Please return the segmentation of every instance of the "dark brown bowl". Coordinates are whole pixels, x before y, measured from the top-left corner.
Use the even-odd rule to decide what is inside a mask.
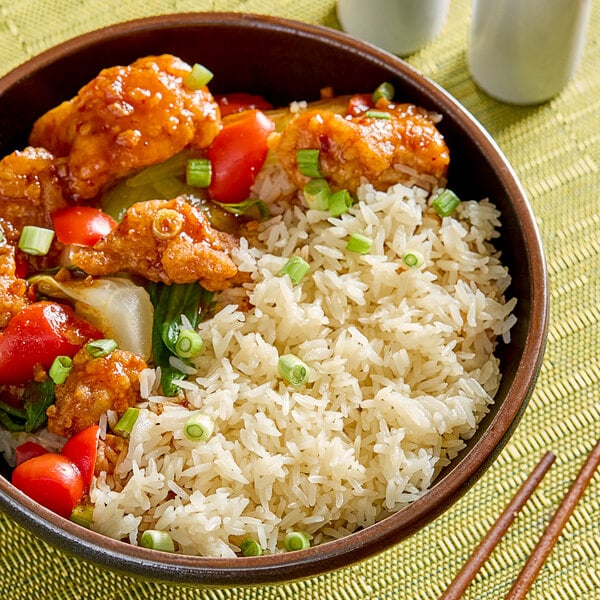
[[[448,184],[464,198],[490,197],[501,210],[503,223],[499,247],[514,279],[509,294],[518,298],[517,319],[510,343],[499,347],[503,379],[495,403],[464,451],[440,474],[428,494],[383,521],[342,539],[297,552],[253,558],[217,559],[165,554],[136,547],[101,536],[53,514],[16,490],[9,482],[7,465],[0,465],[0,508],[18,523],[63,550],[116,571],[157,580],[215,586],[238,585],[285,581],[315,575],[353,563],[379,552],[410,536],[445,511],[481,476],[507,442],[531,394],[542,359],[547,329],[548,307],[547,275],[542,247],[532,212],[515,174],[490,136],[458,102],[395,56],[330,29],[281,19],[239,14],[203,13],[156,17],[113,26],[70,40],[32,59],[0,80],[0,150],[3,155],[24,146],[32,123],[41,113],[72,96],[103,67],[128,63],[146,54],[173,53],[191,63],[202,62],[216,74],[211,87],[214,93],[243,91],[261,94],[277,106],[298,99],[318,99],[321,87],[332,85],[338,94],[372,90],[383,81],[393,82],[399,98],[442,114],[441,130],[453,154]]]

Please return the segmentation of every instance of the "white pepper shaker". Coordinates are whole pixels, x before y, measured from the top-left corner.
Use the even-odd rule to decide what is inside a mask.
[[[560,92],[577,70],[584,47],[586,31],[589,23],[592,0],[474,0],[467,60],[472,77],[479,87],[496,99],[512,104],[523,105],[537,104],[549,100]]]
[[[344,31],[400,56],[405,56],[419,49],[437,36],[445,24],[451,0],[338,0],[337,5],[337,16]]]

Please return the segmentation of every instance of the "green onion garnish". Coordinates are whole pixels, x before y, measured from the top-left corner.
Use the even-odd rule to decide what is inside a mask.
[[[268,205],[263,201],[257,198],[253,198],[239,203],[233,204],[213,202],[226,211],[236,215],[244,215],[254,217],[254,215],[250,214],[251,209],[258,209],[257,218],[264,219],[268,219],[270,215],[270,211]]]
[[[78,504],[73,510],[70,516],[70,520],[75,523],[89,529],[91,527],[93,520],[93,507],[88,504]]]
[[[64,383],[73,366],[73,361],[69,356],[61,355],[55,358],[50,368],[48,373],[53,382],[57,385]]]
[[[305,260],[298,256],[292,255],[278,273],[280,277],[287,275],[289,276],[293,284],[299,284],[302,280],[310,270],[310,265]]]
[[[93,358],[100,358],[105,356],[109,354],[117,348],[117,342],[113,339],[99,339],[87,343],[85,347],[89,355]]]
[[[240,544],[240,548],[242,555],[247,557],[258,556],[262,556],[262,549],[259,543],[255,540],[251,538],[245,538]]]
[[[383,111],[374,110],[370,110],[365,113],[365,117],[377,119],[389,120],[391,119],[391,115],[389,112]]]
[[[359,233],[352,233],[349,238],[346,249],[352,252],[360,254],[367,254],[370,250],[372,245],[372,241],[369,237]]]
[[[320,152],[319,149],[298,149],[296,154],[298,169],[305,176],[313,178],[322,178],[323,176],[319,167],[319,156]]]
[[[419,268],[425,263],[423,255],[419,252],[415,250],[406,250],[402,255],[402,260],[405,265],[410,268]]]
[[[26,254],[41,256],[47,254],[52,243],[55,233],[53,230],[36,226],[24,225],[18,244],[18,247]]]
[[[393,99],[395,92],[394,87],[391,83],[387,82],[383,82],[375,90],[372,95],[372,101],[375,105],[379,99],[384,98],[389,101]]]
[[[305,533],[297,531],[293,531],[287,533],[284,539],[284,546],[287,551],[295,551],[307,549],[310,547],[310,541],[308,537]]]
[[[351,195],[347,189],[343,189],[331,194],[329,201],[329,211],[332,216],[337,217],[348,212],[354,202]]]
[[[212,79],[214,75],[209,69],[199,63],[195,63],[192,68],[191,72],[187,76],[184,81],[184,85],[189,89],[196,90],[206,86]]]
[[[118,435],[125,438],[129,438],[135,424],[139,415],[140,409],[133,407],[129,407],[123,414],[113,428],[113,432]]]
[[[147,530],[143,532],[140,541],[140,545],[145,548],[167,552],[175,552],[174,543],[170,534],[167,532],[156,530]]]
[[[321,178],[311,179],[304,187],[303,191],[308,207],[315,210],[327,210],[329,207],[329,201],[331,194],[330,188],[326,180]]]
[[[200,413],[196,413],[189,417],[184,426],[184,435],[191,441],[205,441],[210,438],[214,430],[214,424],[212,419],[207,415]]]
[[[198,356],[203,352],[204,344],[201,335],[193,329],[182,329],[179,333],[175,345],[175,353],[181,358],[193,358]]]
[[[448,189],[444,189],[435,199],[432,203],[432,206],[436,212],[441,217],[445,217],[450,215],[458,206],[461,202],[454,192]]]
[[[286,382],[296,386],[302,385],[308,381],[309,375],[309,368],[303,361],[293,354],[284,354],[279,358],[278,365],[278,372]]]
[[[186,183],[191,186],[202,188],[207,187],[210,185],[212,177],[212,167],[209,159],[195,158],[187,161],[186,170]]]

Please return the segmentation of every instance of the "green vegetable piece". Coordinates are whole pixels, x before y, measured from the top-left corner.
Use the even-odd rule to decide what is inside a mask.
[[[55,384],[59,385],[64,383],[73,366],[73,360],[68,356],[57,356],[50,367],[48,374]]]
[[[108,339],[104,339],[94,340],[86,344],[85,348],[89,355],[93,358],[101,358],[106,356],[117,348],[117,342],[113,339]]]
[[[402,256],[402,260],[405,265],[410,268],[420,268],[424,263],[424,256],[419,251],[413,250],[406,250]]]
[[[196,413],[189,417],[184,426],[184,436],[191,441],[207,441],[212,435],[214,431],[214,422],[209,416],[201,413]]]
[[[375,90],[372,95],[372,101],[375,105],[379,99],[384,98],[389,101],[391,101],[395,94],[395,90],[393,84],[387,82],[383,82]]]
[[[251,538],[245,538],[240,544],[240,548],[242,555],[246,557],[261,556],[263,552],[261,547],[259,543],[255,540]]]
[[[93,507],[88,504],[78,504],[73,510],[70,516],[70,520],[81,526],[85,527],[90,529],[93,521]]]
[[[323,176],[320,170],[319,163],[319,159],[320,153],[319,149],[307,148],[309,149],[298,149],[296,155],[298,169],[300,173],[308,177],[315,178],[322,178]]]
[[[187,75],[184,81],[185,86],[190,89],[195,90],[199,89],[205,86],[213,79],[214,75],[207,67],[196,62],[192,67],[192,71]]]
[[[447,217],[460,205],[461,201],[454,192],[448,189],[444,189],[432,202],[432,206],[436,212],[441,217]]]
[[[202,338],[198,332],[190,329],[182,329],[179,333],[175,348],[177,356],[181,358],[193,358],[198,356],[202,353],[204,346]]]
[[[173,539],[168,532],[156,530],[145,530],[140,539],[140,545],[145,548],[167,552],[174,552],[175,550]]]
[[[391,115],[389,112],[383,111],[374,110],[370,110],[365,113],[366,117],[370,118],[386,120],[390,120],[391,119]]]
[[[296,386],[302,385],[308,381],[309,375],[309,368],[303,361],[293,354],[284,354],[279,358],[278,365],[278,372],[286,382]]]
[[[347,189],[343,189],[331,194],[329,201],[329,211],[332,216],[337,217],[348,212],[354,202],[353,198]]]
[[[47,254],[54,238],[55,232],[51,229],[27,225],[23,227],[19,241],[18,246],[24,253],[32,255],[41,256]]]
[[[304,278],[310,270],[310,265],[305,260],[298,256],[292,255],[278,273],[280,277],[287,275],[289,276],[293,284],[299,284]]]
[[[369,237],[359,233],[352,233],[349,238],[346,249],[352,252],[360,254],[367,254],[370,250],[372,245],[372,241]]]
[[[328,182],[322,178],[315,179],[312,179],[304,186],[303,191],[309,209],[318,210],[328,210],[331,191]]]
[[[13,407],[3,402],[0,402],[0,422],[8,431],[15,432],[31,432],[37,430],[45,424],[47,419],[46,414],[46,410],[54,401],[54,395],[55,385],[51,378],[48,378],[42,382],[30,382],[25,388],[23,396],[23,409]]]
[[[284,539],[284,546],[287,551],[295,551],[302,550],[310,548],[310,541],[308,537],[305,533],[298,531],[293,531],[287,533]]]
[[[198,187],[207,187],[210,185],[212,177],[212,167],[210,161],[211,160],[198,158],[188,160],[186,171],[186,183],[191,186]]]
[[[129,407],[121,417],[114,427],[113,432],[118,435],[128,439],[138,418],[140,412],[138,408],[134,407]]]

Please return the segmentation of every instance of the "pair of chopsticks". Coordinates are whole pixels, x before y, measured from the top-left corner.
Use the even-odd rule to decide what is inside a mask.
[[[592,450],[537,544],[504,600],[519,600],[525,598],[536,577],[559,537],[600,463],[600,439]],[[516,494],[455,577],[440,600],[459,600],[480,569],[504,535],[557,457],[551,452],[547,452],[521,486]]]

